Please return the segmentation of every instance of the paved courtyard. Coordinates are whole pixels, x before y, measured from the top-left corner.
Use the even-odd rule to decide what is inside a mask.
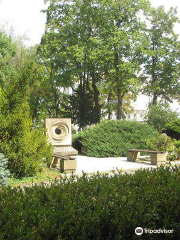
[[[81,155],[78,155],[76,159],[77,159],[77,168],[76,173],[79,174],[83,172],[88,173],[103,172],[107,172],[112,170],[116,170],[129,171],[134,171],[138,169],[145,168],[154,168],[157,166],[151,164],[150,162],[145,163],[139,162],[141,163],[135,162],[128,162],[126,157],[117,157],[101,158],[89,157]]]

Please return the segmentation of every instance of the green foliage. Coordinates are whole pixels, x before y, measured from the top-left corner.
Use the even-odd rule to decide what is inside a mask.
[[[139,17],[139,13],[142,13],[149,5],[149,1],[131,0],[126,1],[122,0],[115,1],[97,0],[84,1],[80,0],[74,1],[73,4],[68,0],[61,3],[61,1],[53,1],[47,0],[49,5],[46,11],[47,18],[45,34],[43,35],[39,49],[40,56],[47,70],[45,75],[51,87],[47,89],[47,93],[51,92],[50,96],[53,98],[58,94],[59,87],[73,86],[74,82],[79,83],[79,111],[77,115],[80,122],[80,128],[83,127],[84,121],[83,117],[85,104],[84,100],[88,103],[89,99],[85,99],[86,92],[93,94],[93,101],[95,117],[94,118],[96,122],[100,122],[102,104],[101,101],[101,85],[110,85],[106,92],[108,96],[113,92],[117,101],[116,108],[118,118],[123,118],[122,99],[130,92],[134,94],[139,90],[139,80],[136,73],[140,72],[139,53],[141,46],[142,33],[141,28],[145,28]],[[56,101],[51,101],[57,105],[59,99],[56,97]]]
[[[127,149],[138,148],[142,149],[146,148],[146,140],[156,135],[156,131],[149,125],[137,122],[129,121],[109,120],[111,121],[105,121],[96,125],[96,126],[87,130],[82,133],[80,133],[78,137],[74,137],[74,146],[75,148],[79,141],[80,143],[87,148],[87,156],[102,157],[125,156]]]
[[[163,130],[163,132],[164,132],[169,136],[176,139],[176,140],[180,140],[180,119],[176,119],[176,120],[166,124]]]
[[[163,234],[164,238],[160,239],[180,239],[180,228],[179,217],[180,213],[179,200],[180,178],[180,167],[174,168],[162,168],[151,170],[141,170],[132,175],[115,174],[111,177],[107,175],[98,175],[88,176],[84,174],[82,177],[63,178],[59,181],[53,182],[50,186],[44,185],[24,188],[2,189],[0,196],[0,210],[1,214],[0,229],[0,238],[10,240],[50,239],[57,240],[61,239],[66,240],[90,240],[94,239],[99,240],[119,240],[130,239],[135,240],[137,237],[134,232],[137,226],[150,229],[173,229],[173,234]],[[153,235],[146,233],[146,239],[151,240]],[[158,234],[154,234],[153,239],[158,240],[161,236]]]
[[[5,154],[9,159],[8,163],[8,167],[10,171],[13,175],[17,177],[31,176],[39,171],[43,162],[43,158],[46,158],[47,161],[50,161],[51,156],[51,146],[47,144],[47,140],[44,134],[42,129],[34,129],[33,126],[32,121],[29,115],[28,107],[28,103],[22,103],[21,108],[16,108],[10,113],[0,116],[0,148],[1,152]]]
[[[9,184],[8,179],[10,177],[10,173],[8,169],[7,170],[8,163],[8,159],[6,158],[5,157],[1,152],[0,155],[0,186],[6,185],[7,186]]]
[[[180,140],[178,141],[176,141],[175,144],[177,156],[177,159],[180,159]]]
[[[165,134],[162,134],[160,135],[148,140],[148,146],[151,150],[160,151],[168,151],[168,148],[171,146],[172,142],[171,138],[169,137]]]
[[[166,124],[171,122],[177,119],[178,116],[176,112],[173,112],[170,108],[168,104],[163,104],[159,103],[156,105],[151,105],[149,108],[146,118],[148,124],[154,127],[157,131],[162,132],[163,129]]]
[[[176,141],[174,140],[173,140],[164,133],[160,135],[148,140],[147,145],[149,149],[157,151],[163,151],[168,152],[167,159],[169,160],[173,160],[177,159],[177,152],[175,146]]]
[[[147,25],[144,36],[143,53],[144,62],[142,84],[143,82],[143,89],[146,94],[153,97],[152,102],[157,105],[158,96],[167,101],[171,102],[173,97],[178,97],[180,93],[179,70],[180,42],[177,35],[174,30],[175,28],[175,24],[179,23],[179,20],[177,16],[177,8],[171,8],[166,11],[164,7],[161,6],[157,8],[151,8],[148,12],[146,21]]]
[[[74,93],[68,97],[68,100],[64,110],[64,113],[61,113],[61,116],[64,117],[68,117],[72,118],[72,121],[73,123],[78,125],[80,130],[84,128],[88,125],[90,125],[98,122],[97,115],[98,115],[96,111],[98,109],[94,106],[93,101],[93,94],[87,90],[84,94],[80,96],[80,92],[78,88]]]
[[[4,87],[6,77],[11,71],[11,64],[10,66],[9,62],[15,55],[17,50],[15,44],[13,42],[11,37],[10,36],[8,37],[0,28],[0,87]]]
[[[58,178],[60,178],[60,172],[51,168],[47,168],[49,167],[43,165],[41,171],[35,175],[31,177],[27,177],[21,178],[22,179],[10,177],[9,180],[9,186],[12,187],[16,187],[21,186],[19,187],[27,186],[31,186],[35,184],[40,184],[46,182],[50,183],[49,182]]]
[[[30,115],[31,95],[32,88],[29,87],[32,85],[32,79],[34,79],[34,69],[33,54],[30,49],[26,49],[22,44],[22,42],[15,43],[18,50],[14,56],[9,59],[10,65],[10,71],[4,75],[5,79],[4,84],[1,89],[0,100],[0,150],[8,159],[8,168],[13,176],[18,177],[31,176],[37,173],[40,169],[43,162],[43,158],[50,162],[51,154],[51,146],[47,145],[47,140],[43,132],[42,128],[34,128],[32,119]],[[9,40],[9,44],[13,44]]]

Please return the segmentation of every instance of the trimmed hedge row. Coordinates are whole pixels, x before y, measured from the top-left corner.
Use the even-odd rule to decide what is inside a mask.
[[[161,168],[152,171],[146,170],[141,170],[132,175],[113,174],[113,176],[103,175],[94,175],[90,177],[84,174],[81,178],[73,176],[69,179],[65,178],[55,182],[48,186],[45,185],[22,189],[18,188],[11,189],[7,188],[1,189],[0,200],[0,211],[1,215],[0,222],[0,239],[12,240],[39,240],[43,239],[50,240],[101,240],[156,239],[180,239],[180,167],[170,168],[170,167],[165,169]],[[141,236],[136,236],[135,231],[136,226],[148,229],[162,229],[173,230],[173,234],[151,234],[145,233]]]
[[[73,147],[75,147],[78,151],[82,145],[86,147],[88,156],[97,157],[111,157],[126,156],[127,149],[136,148],[145,149],[147,146],[147,140],[152,138],[156,136],[157,134],[153,127],[152,127],[147,124],[134,121],[112,120],[108,120],[98,124],[94,127],[81,132],[73,137]]]

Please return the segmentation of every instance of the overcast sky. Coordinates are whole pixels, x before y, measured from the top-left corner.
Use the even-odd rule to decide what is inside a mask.
[[[7,27],[5,28],[10,28],[11,25],[14,30],[14,32],[18,35],[26,35],[30,40],[25,43],[28,45],[33,45],[39,43],[45,27],[45,21],[46,19],[45,14],[41,13],[41,10],[46,8],[47,5],[44,4],[44,0],[0,0],[0,25],[2,26],[3,25]],[[152,4],[152,5],[156,7],[160,5],[164,5],[166,9],[168,9],[172,6],[174,7],[178,7],[179,19],[180,17],[180,0],[150,0]],[[177,33],[179,32],[180,35],[180,27],[176,29]]]

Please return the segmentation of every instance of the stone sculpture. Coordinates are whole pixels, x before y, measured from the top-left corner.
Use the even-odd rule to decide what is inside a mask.
[[[45,121],[45,125],[47,132],[47,133],[49,140],[53,146],[53,158],[51,166],[56,168],[60,166],[61,172],[74,172],[76,168],[76,161],[74,156],[78,154],[78,151],[74,149],[71,145],[72,145],[71,122],[71,118],[47,118]]]

